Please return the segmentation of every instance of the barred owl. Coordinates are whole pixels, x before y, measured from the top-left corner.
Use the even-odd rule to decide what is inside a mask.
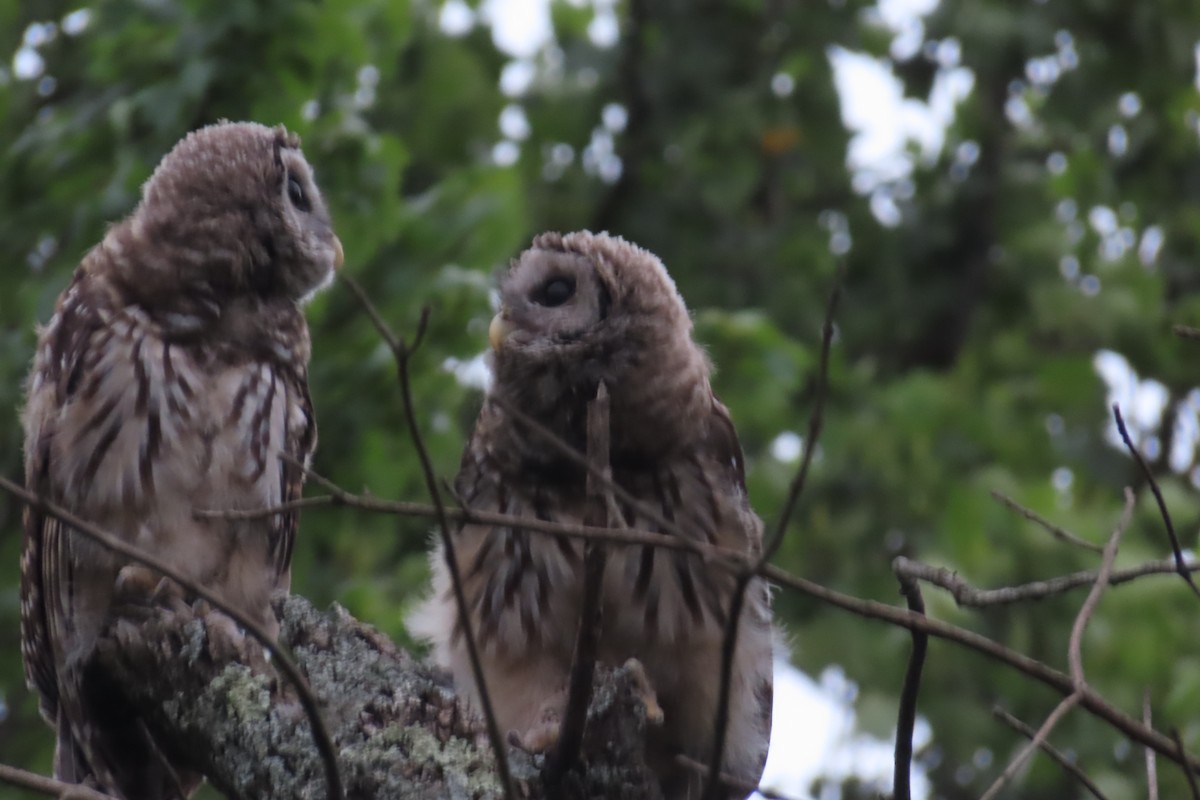
[[[295,462],[306,462],[315,446],[316,430],[307,384],[310,340],[300,304],[329,281],[344,255],[296,135],[251,123],[222,123],[193,132],[175,146],[144,185],[140,205],[85,256],[39,337],[24,412],[27,488],[166,561],[267,627],[277,631],[268,596],[288,587],[296,514],[251,521],[194,518],[196,509],[254,509],[298,498],[304,475]],[[21,572],[22,655],[29,683],[40,695],[41,712],[57,731],[55,775],[68,783],[87,783],[117,797],[140,800],[187,796],[199,780],[158,747],[143,722],[132,718],[89,659],[125,590],[138,602],[154,603],[157,577],[120,559],[42,512],[27,510]]]
[[[467,507],[533,519],[581,523],[585,504],[585,472],[505,412],[505,405],[531,415],[581,452],[586,448],[586,408],[603,380],[611,396],[610,449],[614,481],[676,526],[678,535],[756,556],[762,548],[762,523],[748,505],[743,456],[730,415],[710,388],[708,359],[691,337],[691,319],[671,279],[657,257],[619,238],[585,233],[540,235],[500,280],[501,310],[491,325],[493,383],[489,393],[505,403],[485,402],[456,477],[456,491]],[[700,780],[676,767],[674,756],[681,753],[707,762],[712,741],[723,635],[734,586],[732,573],[686,553],[644,546],[610,547],[601,596],[600,660],[615,666],[634,656],[642,662],[664,714],[663,726],[650,729],[647,755],[668,799],[699,797]],[[576,541],[507,528],[467,523],[452,535],[489,693],[502,727],[522,736],[551,723],[563,710],[581,602],[582,546]],[[735,654],[725,771],[757,783],[765,761],[771,721],[772,629],[768,587],[758,579],[750,585]],[[432,555],[433,592],[408,620],[413,633],[432,642],[435,660],[451,670],[467,697],[478,700],[440,544]],[[631,505],[618,503],[625,526],[658,530]]]

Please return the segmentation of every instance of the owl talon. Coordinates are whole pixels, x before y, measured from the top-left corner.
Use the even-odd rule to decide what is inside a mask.
[[[219,612],[212,612],[203,617],[206,628],[209,654],[217,664],[231,661],[242,661],[246,655],[246,646],[245,635],[231,618]]]
[[[522,735],[514,730],[508,732],[508,739],[510,744],[528,753],[535,755],[544,754],[553,750],[559,741],[560,733],[560,723],[558,719],[544,721],[527,730]]]
[[[158,581],[151,595],[151,601],[156,605],[176,613],[190,611],[190,607],[185,601],[184,590],[178,583],[164,577]]]
[[[646,723],[655,726],[661,725],[664,720],[664,713],[657,699],[657,694],[646,672],[643,664],[637,658],[629,658],[623,666],[633,677],[635,694],[645,707]]]
[[[119,571],[114,583],[114,603],[136,605],[150,605],[161,579],[160,574],[140,565],[129,565],[124,567]]]

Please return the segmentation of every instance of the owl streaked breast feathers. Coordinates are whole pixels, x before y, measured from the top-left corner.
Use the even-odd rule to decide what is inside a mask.
[[[690,317],[670,277],[657,257],[618,238],[586,233],[539,235],[500,280],[501,311],[491,326],[494,380],[489,394],[505,403],[484,402],[454,487],[467,507],[534,519],[581,523],[585,502],[585,472],[503,410],[520,408],[581,452],[586,448],[586,406],[603,380],[610,394],[610,451],[614,480],[674,525],[673,533],[756,556],[761,551],[762,523],[748,505],[741,448],[728,412],[711,390],[709,361],[692,339]],[[676,766],[677,753],[707,761],[712,741],[723,633],[735,583],[732,573],[686,553],[643,546],[611,546],[608,551],[601,601],[600,659],[616,667],[632,656],[642,661],[664,713],[663,726],[649,731],[648,758],[669,800],[699,797],[700,779]],[[489,692],[501,726],[522,735],[562,712],[578,621],[582,580],[582,548],[579,542],[513,529],[467,523],[452,535]],[[770,729],[772,686],[772,633],[769,592],[765,582],[757,578],[750,585],[735,654],[725,771],[755,784],[764,766]],[[462,692],[478,699],[440,545],[430,558],[434,575],[431,597],[409,618],[410,630],[433,643],[435,659],[452,671]],[[658,530],[633,507],[618,503],[625,526]]]
[[[24,413],[27,488],[164,560],[274,631],[269,595],[289,587],[295,513],[257,520],[196,519],[196,509],[253,509],[298,498],[304,475],[294,462],[308,462],[317,432],[306,382],[311,343],[300,305],[329,281],[343,254],[297,136],[253,123],[222,123],[193,132],[173,148],[144,186],[141,204],[86,255],[39,337]],[[39,692],[43,714],[57,730],[56,777],[71,783],[86,782],[116,797],[150,800],[188,795],[199,777],[187,773],[115,699],[89,662],[96,639],[111,620],[119,589],[134,568],[42,513],[27,513],[21,575],[22,654],[29,682]]]

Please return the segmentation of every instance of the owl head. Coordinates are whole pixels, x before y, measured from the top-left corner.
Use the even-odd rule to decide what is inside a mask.
[[[123,243],[148,252],[137,265],[137,279],[154,283],[155,277],[168,277],[175,287],[220,295],[254,293],[262,297],[303,301],[328,282],[343,260],[342,245],[332,229],[329,213],[296,137],[281,127],[269,128],[260,124],[223,122],[191,132],[165,156],[143,188],[143,199],[125,226]]]
[[[707,359],[691,338],[692,322],[672,279],[657,256],[618,237],[587,232],[565,234],[545,233],[535,238],[531,247],[517,258],[500,280],[500,310],[490,325],[495,392],[574,442],[579,439],[587,401],[593,398],[599,381],[604,380],[612,399],[613,447],[635,449],[670,437],[695,406],[711,402]]]

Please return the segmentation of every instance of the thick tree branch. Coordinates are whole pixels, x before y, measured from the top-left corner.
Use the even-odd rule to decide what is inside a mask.
[[[324,798],[323,768],[303,725],[296,724],[303,716],[288,685],[278,682],[257,643],[233,631],[222,616],[185,609],[161,612],[137,626],[118,619],[98,645],[98,659],[131,704],[145,717],[160,742],[189,755],[217,788],[231,799]],[[320,696],[337,747],[347,796],[357,798],[502,798],[504,793],[481,719],[458,705],[446,673],[416,660],[339,607],[324,613],[295,595],[276,603],[281,622],[280,640],[288,645],[315,692]],[[513,777],[522,797],[658,797],[656,784],[642,757],[646,708],[641,683],[632,669],[599,670],[581,755],[587,769],[575,771],[553,796],[546,791],[541,759],[518,751],[507,753]]]
[[[403,412],[431,499],[435,508],[443,555],[455,597],[459,627],[463,632],[473,676],[484,715],[488,737],[491,742],[499,776],[506,800],[516,800],[506,754],[506,744],[498,723],[484,673],[466,600],[446,509],[416,415],[412,396],[410,369],[411,357],[423,341],[431,309],[424,307],[411,344],[398,337],[382,317],[363,289],[349,276],[342,274],[340,278],[356,297],[391,350],[395,364],[403,403]]]
[[[207,588],[190,579],[155,555],[144,551],[116,537],[93,524],[0,476],[0,488],[19,498],[30,506],[68,525],[76,534],[87,538],[133,562],[149,568],[179,584],[186,591],[212,605],[231,618],[271,653],[281,671],[295,688],[299,702],[310,724],[310,737],[315,744],[324,766],[327,796],[331,800],[340,800],[344,797],[335,750],[320,714],[315,697],[287,652],[275,642],[265,628]]]

